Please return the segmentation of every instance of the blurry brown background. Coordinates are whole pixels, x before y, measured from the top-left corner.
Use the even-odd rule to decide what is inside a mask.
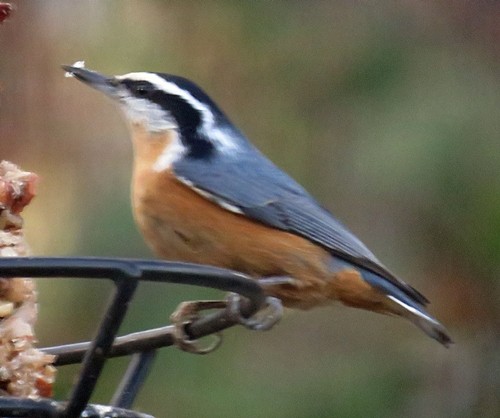
[[[168,349],[162,351],[135,407],[160,417],[500,417],[500,99],[500,3],[492,1],[313,2],[55,1],[17,1],[14,16],[0,27],[0,156],[42,176],[37,197],[25,213],[27,234],[35,254],[152,257],[134,226],[128,200],[132,155],[126,126],[116,106],[99,94],[70,79],[65,79],[59,66],[84,59],[88,67],[113,75],[146,69],[184,75],[201,84],[255,144],[308,189],[354,231],[392,269],[431,298],[430,311],[446,324],[457,343],[448,351],[404,321],[335,306],[308,312],[290,312],[271,333],[252,333],[238,327],[228,331],[222,348],[203,358]],[[110,287],[95,283],[67,283],[45,280],[39,284],[41,310],[38,334],[42,346],[90,338]],[[219,293],[188,288],[151,286],[142,286],[122,333],[165,324],[173,308],[184,299],[219,297]],[[111,361],[93,402],[106,403],[126,362],[122,360]],[[56,397],[65,397],[76,368],[60,368]]]

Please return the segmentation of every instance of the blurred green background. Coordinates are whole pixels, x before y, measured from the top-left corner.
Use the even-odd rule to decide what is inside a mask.
[[[38,196],[25,212],[27,236],[35,254],[152,257],[135,228],[128,200],[132,153],[126,126],[115,104],[72,79],[65,79],[59,66],[85,59],[87,67],[111,74],[148,70],[185,75],[202,85],[256,145],[293,176],[355,232],[385,264],[432,299],[430,310],[448,327],[457,344],[446,350],[404,321],[336,306],[307,312],[290,312],[271,333],[253,333],[237,327],[225,332],[225,344],[210,356],[194,356],[171,349],[162,350],[135,406],[159,417],[500,417],[500,77],[500,3],[492,1],[312,2],[68,1],[15,1],[15,15],[0,27],[0,156],[40,175]],[[110,285],[42,280],[40,284],[40,318],[37,331],[41,346],[90,339],[106,302]],[[184,300],[222,296],[219,292],[152,284],[142,286],[121,333],[165,324],[176,305]],[[92,401],[106,404],[127,362],[112,360]],[[77,368],[60,368],[55,397],[65,398]]]

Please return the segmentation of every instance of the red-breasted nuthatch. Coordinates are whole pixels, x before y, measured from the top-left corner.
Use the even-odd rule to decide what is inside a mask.
[[[119,102],[130,124],[134,149],[134,170],[132,184],[132,196],[134,216],[149,245],[161,258],[213,265],[239,271],[260,279],[268,294],[280,299],[286,307],[306,309],[340,300],[346,305],[407,318],[443,345],[448,346],[451,340],[445,328],[424,310],[428,301],[423,295],[391,273],[358,238],[313,199],[304,189],[257,150],[233,124],[214,102],[195,84],[181,77],[154,72],[136,72],[120,76],[108,77],[78,66],[64,66],[65,70],[78,79]]]

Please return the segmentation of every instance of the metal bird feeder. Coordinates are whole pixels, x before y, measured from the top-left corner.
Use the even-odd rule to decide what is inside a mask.
[[[245,298],[242,307],[242,315],[251,316],[265,305],[265,297],[261,288],[256,282],[238,273],[218,268],[191,264],[132,259],[98,258],[69,258],[14,257],[0,259],[0,277],[8,278],[17,277],[72,279],[76,278],[110,280],[114,283],[114,291],[92,341],[44,348],[44,352],[58,356],[54,366],[82,363],[81,367],[68,399],[62,401],[50,399],[31,400],[26,398],[0,397],[0,417],[74,418],[80,417],[95,418],[113,417],[134,418],[153,418],[149,415],[131,410],[135,398],[147,376],[157,350],[174,344],[173,325],[117,337],[117,332],[125,317],[130,303],[140,283],[146,281],[201,286],[237,293]],[[107,359],[120,356],[130,356],[129,365],[109,405],[93,405],[89,402]],[[186,326],[185,331],[190,338],[195,339],[215,333],[236,324],[224,309],[201,317]]]

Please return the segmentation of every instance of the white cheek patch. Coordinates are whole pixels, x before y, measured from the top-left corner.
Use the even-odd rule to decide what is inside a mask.
[[[154,163],[153,168],[156,172],[162,172],[171,168],[173,163],[174,163],[184,156],[187,151],[187,149],[182,143],[177,132],[174,133],[174,138],[165,148]]]
[[[178,126],[172,116],[158,105],[148,100],[129,96],[124,96],[120,98],[120,103],[128,119],[133,123],[138,123],[142,124],[151,132],[159,132],[178,129]]]

